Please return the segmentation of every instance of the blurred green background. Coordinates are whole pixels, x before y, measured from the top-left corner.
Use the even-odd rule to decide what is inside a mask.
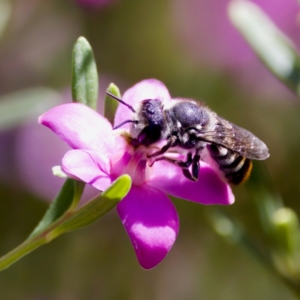
[[[112,81],[120,87],[122,92],[140,80],[153,77],[165,82],[172,96],[202,100],[218,114],[257,135],[269,146],[271,156],[268,160],[254,165],[255,170],[267,169],[272,191],[281,195],[285,205],[300,213],[299,157],[300,137],[298,130],[300,122],[299,100],[265,69],[228,21],[226,7],[229,1],[190,0],[184,1],[175,0],[147,1],[128,0],[102,1],[77,1],[0,0],[0,101],[3,105],[0,112],[0,253],[4,254],[22,242],[41,218],[50,200],[58,191],[63,181],[51,176],[51,166],[58,165],[65,150],[63,143],[37,123],[37,117],[48,108],[70,100],[71,68],[72,47],[79,36],[85,36],[93,48],[100,79],[100,101],[104,96],[106,87]],[[111,212],[92,226],[63,236],[29,255],[0,274],[0,299],[44,300],[53,299],[204,299],[210,300],[241,299],[296,299],[290,290],[243,248],[224,240],[214,232],[206,217],[212,208],[174,199],[181,222],[180,232],[174,247],[163,262],[151,271],[144,271],[138,263],[130,242],[115,211]],[[254,200],[255,184],[253,176],[248,183],[233,188],[236,198],[235,205],[223,209],[227,214],[243,223],[259,245],[264,245],[265,241]],[[300,29],[297,23],[298,3],[292,0],[256,0],[295,43],[299,43]]]

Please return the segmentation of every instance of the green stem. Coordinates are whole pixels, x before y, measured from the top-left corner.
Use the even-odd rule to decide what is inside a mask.
[[[45,237],[43,238],[35,238],[32,240],[27,240],[16,248],[5,255],[0,259],[0,270],[4,270],[27,254],[31,252],[37,248],[41,246],[47,242]]]
[[[53,230],[60,224],[64,222],[64,221],[72,216],[72,213],[67,213],[61,218],[55,222],[50,226],[42,232],[35,236],[31,236],[21,244],[17,247],[0,258],[0,271],[5,269],[23,257],[39,247],[51,241],[59,235],[55,234],[52,234]]]
[[[76,210],[71,206],[60,218],[56,219],[53,223],[47,224],[49,226],[44,226],[38,231],[34,235],[30,235],[23,243],[0,259],[0,271],[8,267],[21,258],[35,249],[51,241],[62,234],[68,232],[82,228],[96,221],[117,205],[127,194],[131,187],[131,178],[127,175],[123,175],[113,182],[113,183],[110,187],[83,206]],[[84,187],[83,183],[77,182],[75,188],[73,205],[77,207],[78,202],[81,196]]]
[[[240,223],[227,217],[220,209],[215,209],[207,215],[210,224],[216,232],[224,238],[236,244],[244,249],[253,256],[264,266],[281,281],[300,299],[300,288],[299,284],[291,279],[286,277],[279,272],[274,264],[270,255],[269,255],[259,247],[245,230]],[[225,231],[224,228],[229,228]]]
[[[244,233],[240,236],[239,243],[237,243],[245,249],[259,261],[273,274],[287,286],[294,294],[299,300],[300,298],[300,288],[299,284],[296,283],[279,273],[270,257],[258,247],[248,235],[243,232]]]

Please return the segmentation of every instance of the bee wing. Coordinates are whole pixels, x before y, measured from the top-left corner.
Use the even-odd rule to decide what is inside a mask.
[[[236,152],[245,157],[251,159],[259,160],[263,160],[269,157],[269,152],[267,146],[258,138],[250,132],[216,115],[217,122],[213,131],[201,132],[200,138],[208,142],[214,143],[229,149]]]

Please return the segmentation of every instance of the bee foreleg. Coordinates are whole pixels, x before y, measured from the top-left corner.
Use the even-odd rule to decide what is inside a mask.
[[[159,150],[151,154],[147,155],[148,158],[155,157],[163,154],[169,150],[169,148],[171,148],[174,144],[176,142],[177,138],[176,136],[171,136],[168,140],[166,145],[165,145]]]

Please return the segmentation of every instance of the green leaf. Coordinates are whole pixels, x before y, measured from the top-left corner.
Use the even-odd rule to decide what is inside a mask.
[[[90,45],[87,40],[83,37],[79,37],[73,48],[72,61],[72,91],[73,101],[82,103],[96,110],[98,98],[98,76],[96,64],[94,58],[93,51]]]
[[[41,87],[23,90],[9,94],[0,97],[0,129],[5,130],[19,125],[23,122],[29,118],[36,118],[47,110],[53,107],[62,103],[62,96],[53,90],[47,88]]]
[[[12,5],[11,1],[5,0],[1,0],[0,3],[0,38],[2,37],[3,33],[4,33],[10,19],[12,10]]]
[[[68,179],[65,183],[61,191],[55,200],[56,204],[52,204],[50,208],[45,215],[43,219],[30,237],[17,247],[2,257],[0,259],[0,270],[4,270],[23,257],[39,247],[51,241],[60,235],[64,233],[84,227],[94,222],[109,211],[121,200],[126,196],[130,189],[131,185],[131,178],[127,175],[123,175],[116,180],[107,190],[87,204],[76,211],[68,209],[72,203],[70,195],[75,193],[73,184],[75,181]],[[57,198],[61,199],[65,197],[65,201],[58,201]],[[79,200],[82,195],[78,195]],[[80,184],[82,182],[76,182]]]
[[[79,200],[82,194],[84,187],[84,182],[76,181],[72,179],[67,179],[58,194],[53,201],[46,212],[44,216],[32,233],[31,232],[30,238],[40,233],[48,227],[55,221],[61,217],[68,209],[72,207],[77,206]]]
[[[111,96],[106,95],[105,100],[104,112],[104,116],[109,120],[112,125],[114,121],[114,119],[115,113],[118,106],[118,102],[110,97]],[[108,86],[107,91],[119,98],[121,98],[121,94],[119,88],[113,83],[112,83]]]
[[[92,200],[75,212],[74,212],[72,217],[56,228],[53,232],[55,235],[59,235],[65,232],[76,230],[83,227],[87,226],[96,221],[105,214],[109,211],[126,196],[129,191],[131,187],[131,178],[127,175],[123,175],[116,180],[109,188],[100,195]]]
[[[240,32],[269,70],[282,81],[292,90],[297,94],[300,95],[300,59],[295,47],[291,41],[282,33],[262,10],[255,4],[249,1],[245,1],[233,0],[229,6],[229,16],[233,24]]]

